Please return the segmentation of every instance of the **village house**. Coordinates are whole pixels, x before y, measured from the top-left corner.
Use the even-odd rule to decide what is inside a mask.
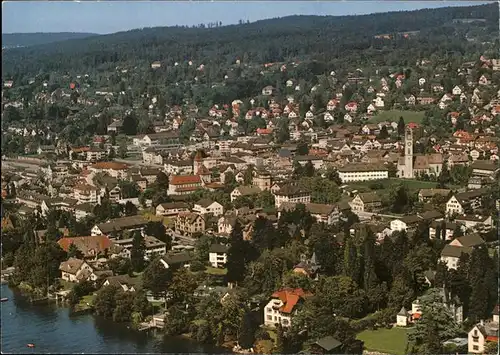
[[[108,276],[104,282],[102,286],[114,286],[120,288],[125,292],[135,292],[139,290],[141,286],[140,283],[140,278],[136,277],[131,277],[128,275],[116,275],[114,276]]]
[[[471,164],[472,170],[472,176],[483,177],[488,178],[493,180],[497,175],[500,171],[500,166],[497,162],[489,160],[476,160]]]
[[[206,199],[202,199],[195,203],[193,208],[192,211],[201,215],[210,214],[214,216],[219,216],[223,214],[224,213],[224,209],[222,205],[218,202]]]
[[[70,282],[76,283],[89,280],[94,281],[97,279],[93,269],[86,261],[75,258],[70,258],[66,261],[60,263],[59,269],[61,272],[61,279]]]
[[[486,215],[478,215],[470,214],[468,215],[460,215],[455,217],[455,222],[463,225],[467,230],[471,230],[476,231],[480,233],[486,233],[490,231],[493,227],[493,217]]]
[[[454,214],[462,215],[472,211],[480,207],[482,202],[481,200],[485,193],[488,191],[484,189],[477,189],[475,190],[469,191],[455,194],[450,197],[446,204],[446,213],[449,217]]]
[[[489,343],[498,343],[499,331],[499,305],[497,304],[493,311],[493,315],[492,319],[486,320],[481,320],[479,323],[475,324],[468,334],[468,352],[474,354],[482,354],[486,352],[486,345]]]
[[[310,192],[302,189],[296,185],[286,185],[282,187],[277,191],[273,192],[275,199],[275,204],[276,208],[279,208],[283,202],[309,203],[311,198]]]
[[[193,165],[191,161],[192,160],[172,160],[168,159],[170,160],[164,160],[164,169],[166,174],[171,175],[189,175],[193,173]]]
[[[298,313],[300,305],[304,302],[307,297],[312,295],[299,288],[297,289],[285,288],[273,293],[270,300],[264,308],[264,325],[274,328],[276,324],[280,324],[284,327],[290,327],[294,316]]]
[[[304,205],[306,210],[316,219],[318,223],[325,223],[329,225],[332,225],[338,222],[340,214],[338,207],[334,205],[323,204],[313,203],[305,203]],[[278,218],[281,218],[281,211],[293,211],[299,203],[293,202],[282,202],[280,207],[278,210]]]
[[[209,261],[212,266],[212,267],[219,268],[223,268],[227,262],[227,258],[228,248],[226,245],[218,244],[212,244],[209,249]]]
[[[451,190],[447,189],[438,189],[433,188],[429,189],[420,189],[418,194],[418,198],[419,202],[426,203],[427,203],[437,196],[440,196],[445,198],[449,196]]]
[[[113,234],[122,232],[127,231],[132,231],[139,230],[146,226],[148,220],[141,215],[136,215],[134,216],[122,217],[109,220],[108,222],[98,224],[94,226],[91,230],[91,236],[109,235],[113,238]]]
[[[458,223],[456,223],[445,221],[437,221],[433,220],[429,227],[429,239],[433,239],[452,240],[455,232],[456,228],[464,229],[463,226]]]
[[[144,235],[145,251],[145,260],[151,260],[152,256],[155,255],[161,256],[167,253],[166,244],[163,242],[152,236]],[[128,238],[126,239],[119,239],[114,241],[114,243],[122,248],[120,255],[127,258],[130,258],[131,251],[133,244],[133,238]]]
[[[168,195],[183,195],[192,193],[199,189],[203,187],[203,182],[200,175],[171,175],[168,190]]]
[[[64,251],[68,252],[71,244],[75,245],[76,248],[83,254],[84,258],[89,259],[97,259],[99,255],[109,255],[118,254],[121,250],[121,248],[117,248],[115,244],[108,237],[103,235],[97,236],[89,236],[67,237],[60,238],[57,242]]]
[[[115,178],[125,179],[127,175],[127,172],[130,166],[127,164],[115,162],[99,162],[90,166],[88,169],[96,173],[104,173],[109,175]]]
[[[259,187],[255,186],[241,186],[237,187],[232,191],[230,195],[231,199],[231,202],[234,202],[238,197],[245,196],[253,196],[258,194],[262,191]]]
[[[185,212],[189,212],[189,206],[187,203],[183,202],[168,202],[170,203],[165,203],[159,204],[156,208],[156,216],[172,217],[176,216],[180,213]]]
[[[204,218],[200,215],[195,213],[187,212],[182,212],[178,214],[178,215],[175,221],[175,231],[183,235],[187,235],[192,236],[195,234],[202,233],[205,231],[205,222]]]
[[[375,193],[358,193],[354,198],[349,204],[351,208],[352,212],[356,213],[361,212],[366,212],[375,213],[381,210],[382,206],[382,199]]]
[[[313,279],[317,279],[318,273],[321,268],[320,264],[317,261],[316,253],[314,251],[311,258],[307,259],[305,255],[301,255],[301,260],[298,264],[293,267],[293,272],[297,274],[301,274]]]
[[[186,252],[181,252],[183,253],[170,253],[165,255],[160,258],[160,261],[164,267],[168,269],[168,268],[177,269],[182,267],[189,268],[190,264],[193,259],[193,257],[190,253]]]

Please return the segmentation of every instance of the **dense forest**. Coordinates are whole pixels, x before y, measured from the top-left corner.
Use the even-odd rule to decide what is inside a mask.
[[[33,46],[68,40],[86,38],[98,35],[93,33],[83,33],[63,32],[58,33],[10,33],[2,34],[2,48],[17,47],[24,47]]]
[[[165,27],[149,28],[25,48],[10,49],[2,57],[4,78],[20,75],[35,75],[42,71],[57,71],[80,72],[102,67],[105,71],[111,65],[148,63],[158,60],[170,66],[175,62],[191,60],[198,64],[221,66],[233,63],[238,57],[245,63],[261,63],[311,59],[341,67],[347,63],[351,65],[379,65],[387,62],[400,65],[407,61],[434,55],[446,54],[447,59],[462,57],[467,53],[475,53],[482,44],[478,41],[466,41],[466,36],[477,23],[467,23],[456,19],[477,18],[487,20],[480,23],[486,33],[495,33],[498,29],[498,4],[490,4],[472,7],[454,7],[438,9],[387,13],[358,16],[293,16],[250,23],[212,28],[199,27]],[[381,34],[393,34],[393,41],[374,37]],[[417,32],[406,38],[400,34],[408,31]],[[323,72],[320,66],[317,71]]]

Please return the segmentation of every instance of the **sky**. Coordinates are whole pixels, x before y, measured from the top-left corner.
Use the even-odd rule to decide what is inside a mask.
[[[57,32],[87,32],[105,34],[145,27],[184,25],[188,26],[218,21],[225,25],[237,23],[241,20],[253,22],[258,20],[295,15],[351,15],[393,11],[401,11],[452,6],[465,6],[478,5],[487,1],[355,1],[351,0],[337,1],[185,1],[181,2],[159,1],[83,1],[2,1],[2,33]]]

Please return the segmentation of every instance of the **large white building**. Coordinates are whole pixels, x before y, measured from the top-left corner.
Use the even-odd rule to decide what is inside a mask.
[[[276,208],[279,208],[283,202],[305,203],[309,203],[311,198],[310,192],[306,191],[295,185],[288,185],[281,188],[273,193],[275,198],[275,204]]]
[[[273,327],[280,323],[283,327],[291,327],[293,317],[297,314],[299,304],[303,302],[310,294],[306,293],[303,289],[296,289],[286,288],[273,293],[270,300],[264,308],[264,322],[266,326]]]
[[[362,181],[389,179],[388,168],[382,165],[358,164],[349,164],[339,169],[338,170],[339,177],[343,183]]]

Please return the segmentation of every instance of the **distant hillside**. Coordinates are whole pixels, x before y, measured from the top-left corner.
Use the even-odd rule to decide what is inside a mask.
[[[91,33],[81,33],[63,32],[58,33],[18,33],[2,34],[2,48],[23,47],[45,44],[50,43],[68,40],[86,38],[93,36],[97,36],[97,34]]]
[[[55,43],[12,49],[2,54],[3,78],[14,78],[13,74],[34,76],[41,70],[81,72],[93,68],[107,69],[127,65],[148,67],[152,61],[159,61],[165,64],[190,60],[206,65],[205,73],[211,76],[227,74],[218,71],[226,65],[241,57],[245,63],[263,63],[313,60],[328,64],[337,69],[347,66],[362,66],[369,62],[373,65],[399,64],[403,67],[417,58],[451,55],[462,58],[465,53],[475,57],[485,53],[481,42],[494,41],[493,34],[498,31],[498,3],[477,6],[430,9],[384,13],[356,16],[294,16],[258,21],[253,23],[210,28],[164,27],[146,28]],[[453,24],[454,19],[484,19],[485,21],[468,24]],[[478,42],[467,40],[471,37],[482,36]],[[381,34],[391,35],[389,40],[378,38]],[[413,34],[406,37],[395,34]],[[324,70],[316,70],[321,74]]]

